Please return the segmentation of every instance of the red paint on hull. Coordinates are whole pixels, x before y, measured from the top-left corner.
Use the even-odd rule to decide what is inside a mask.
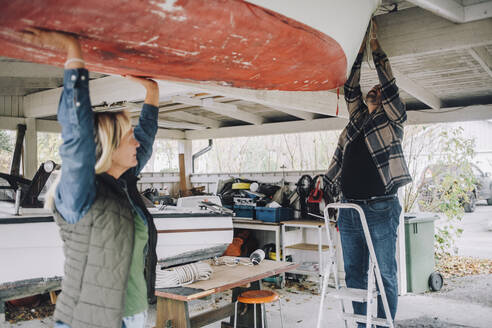
[[[16,32],[31,26],[70,32],[80,36],[88,68],[95,71],[112,74],[131,74],[169,80],[194,81],[211,81],[219,84],[242,88],[296,91],[316,91],[333,89],[343,84],[346,78],[346,56],[338,43],[327,35],[279,14],[242,1],[228,0],[129,1],[105,0],[0,0],[0,55],[24,60],[61,66],[64,60],[63,53],[37,48],[22,42]]]

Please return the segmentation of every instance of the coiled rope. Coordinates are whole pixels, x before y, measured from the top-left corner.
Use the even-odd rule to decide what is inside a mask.
[[[159,266],[156,269],[156,288],[167,288],[178,287],[190,284],[196,281],[203,280],[209,280],[213,272],[212,268],[208,263],[202,262],[197,262],[162,270],[161,270]]]

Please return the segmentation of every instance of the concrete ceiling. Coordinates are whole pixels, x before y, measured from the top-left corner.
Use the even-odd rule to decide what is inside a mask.
[[[383,0],[383,5],[379,10],[376,19],[379,29],[380,43],[389,56],[400,91],[409,111],[409,122],[416,123],[481,119],[492,119],[492,18],[479,19],[466,23],[458,24],[415,5],[416,1]],[[342,128],[346,123],[346,112],[342,94],[338,99],[335,91],[328,91],[305,93],[301,98],[292,92],[264,92],[256,90],[237,89],[213,85],[160,81],[161,99],[160,112],[160,136],[165,137],[194,139],[246,135],[258,135]],[[0,99],[0,115],[2,119],[15,116],[30,118],[34,117],[42,121],[55,119],[63,72],[60,68],[24,62],[0,57],[0,98],[19,97],[23,108],[19,111],[2,112],[2,99]],[[91,72],[91,98],[96,110],[127,108],[137,117],[144,90],[123,79]],[[377,83],[377,76],[371,65],[363,64],[361,83],[363,93]],[[439,0],[440,4],[447,1],[465,8],[476,5],[489,6],[492,1],[468,0]],[[49,130],[56,130],[56,124],[38,124]],[[335,117],[337,103],[339,108],[339,117]],[[399,11],[387,13],[395,7]],[[438,115],[425,115],[429,111]],[[12,124],[19,121],[12,118]]]

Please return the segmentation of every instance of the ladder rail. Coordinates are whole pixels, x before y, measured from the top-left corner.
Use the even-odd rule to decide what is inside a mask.
[[[331,231],[334,230],[333,223],[334,222],[330,220],[326,207],[324,211],[325,226],[327,237],[327,243],[329,248],[328,255],[328,260],[323,269],[320,267],[320,273],[322,269],[323,271],[323,275],[321,291],[321,297],[318,315],[317,328],[321,328],[321,324],[323,316],[324,301],[329,280],[331,274],[333,273],[336,291],[340,289],[339,282],[337,259],[337,255],[333,239],[336,235],[336,234],[332,237]],[[342,299],[339,300],[342,313],[345,312],[344,304]],[[346,320],[343,327],[348,328]]]
[[[351,203],[329,203],[325,208],[325,222],[329,221],[328,220],[326,215],[329,208],[338,209],[352,209],[358,212],[361,223],[368,248],[370,254],[370,258],[374,259],[374,269],[377,283],[382,300],[384,309],[388,323],[390,328],[394,328],[393,322],[385,290],[376,256],[368,226],[365,215],[362,209],[359,205]],[[370,327],[369,325],[366,326]]]

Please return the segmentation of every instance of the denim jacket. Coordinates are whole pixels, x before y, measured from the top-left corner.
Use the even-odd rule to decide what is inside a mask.
[[[96,193],[95,165],[96,161],[95,153],[94,126],[94,118],[89,95],[89,75],[87,69],[67,69],[64,73],[64,85],[58,109],[58,120],[62,128],[62,137],[63,143],[60,147],[60,155],[62,159],[61,177],[55,193],[55,205],[58,211],[68,223],[76,223],[84,216],[95,201]],[[137,159],[138,163],[136,167],[129,169],[131,174],[138,175],[151,156],[153,143],[157,130],[158,108],[144,103],[138,123],[134,130],[135,139],[141,144],[137,151]],[[145,222],[145,216],[142,209],[135,205],[129,197],[130,204]],[[120,179],[122,188],[126,190],[125,180]]]

